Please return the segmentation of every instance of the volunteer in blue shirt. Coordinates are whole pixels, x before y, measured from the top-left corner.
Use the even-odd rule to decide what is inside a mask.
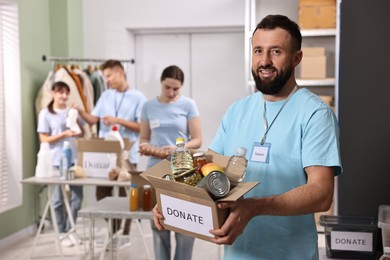
[[[105,138],[111,129],[113,125],[118,125],[120,134],[124,138],[128,138],[130,142],[135,142],[130,149],[129,161],[135,171],[139,158],[138,149],[140,125],[141,110],[146,98],[143,93],[135,89],[130,88],[126,80],[124,69],[120,61],[114,60],[107,60],[102,65],[103,74],[109,89],[102,93],[91,114],[88,113],[77,107],[81,116],[91,125],[96,124],[100,119],[99,132],[99,138]],[[112,191],[114,187],[102,187],[100,186],[96,188],[96,197],[99,200],[107,196],[113,196]],[[123,233],[129,235],[130,223],[127,219]],[[118,230],[120,225],[120,221],[114,221],[114,232]],[[119,191],[119,194],[122,198],[127,196],[125,191],[122,187]]]
[[[224,259],[278,259],[301,260],[318,259],[317,233],[314,213],[328,210],[332,203],[334,187],[334,177],[342,172],[340,159],[338,122],[332,110],[317,96],[306,89],[298,86],[294,76],[295,68],[300,64],[302,57],[301,45],[302,37],[298,25],[285,16],[279,15],[268,15],[257,25],[252,38],[252,72],[258,92],[236,101],[223,116],[221,124],[209,148],[214,151],[227,156],[233,155],[239,146],[247,148],[248,165],[244,181],[256,181],[261,183],[238,201],[217,203],[219,208],[230,208],[230,213],[222,227],[209,232],[214,235],[212,242],[224,245]]]
[[[164,69],[161,76],[161,95],[146,102],[142,110],[140,141],[141,145],[139,150],[142,155],[149,155],[148,168],[154,165],[171,154],[176,147],[176,138],[181,137],[185,139],[185,147],[192,149],[196,149],[201,146],[202,138],[199,112],[195,102],[191,99],[180,94],[181,89],[184,81],[184,72],[178,67],[173,65]],[[171,260],[171,252],[170,231],[164,230],[160,227],[158,231],[154,225],[152,227],[154,242],[155,258],[161,260]],[[174,258],[176,260],[191,260],[194,238],[179,233],[175,233],[176,243],[176,248]],[[152,152],[160,149],[164,151],[163,155]]]

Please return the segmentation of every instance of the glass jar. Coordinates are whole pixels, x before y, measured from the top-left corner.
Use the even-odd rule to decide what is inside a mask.
[[[202,179],[202,175],[197,171],[197,168],[194,168],[190,170],[185,172],[178,175],[174,175],[174,177],[175,181],[183,183],[189,185],[194,186]]]
[[[143,188],[143,197],[142,206],[144,211],[148,211],[152,210],[152,190],[151,185],[144,185]]]
[[[201,169],[203,165],[207,164],[207,162],[205,153],[201,152],[198,152],[193,154],[193,164],[197,169],[198,173],[201,173],[200,170]]]

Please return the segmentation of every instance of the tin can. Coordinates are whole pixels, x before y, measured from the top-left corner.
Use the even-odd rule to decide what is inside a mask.
[[[205,189],[214,199],[218,199],[223,197],[227,195],[230,190],[230,182],[226,175],[221,172],[217,171],[211,171],[207,176],[203,177],[201,181],[197,184],[197,187],[200,187]]]

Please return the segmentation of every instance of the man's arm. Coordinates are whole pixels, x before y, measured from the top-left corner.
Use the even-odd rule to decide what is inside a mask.
[[[218,244],[232,244],[239,235],[241,235],[246,226],[251,219],[256,216],[261,215],[290,216],[308,214],[325,211],[329,209],[332,203],[334,186],[334,175],[332,167],[316,166],[305,167],[308,179],[306,184],[293,189],[282,194],[268,197],[243,199],[230,203],[226,202],[218,203],[218,208],[230,208],[230,213],[226,221],[220,229],[214,229],[209,232],[215,236],[211,241]]]
[[[93,115],[81,109],[77,106],[73,106],[79,113],[79,114],[83,119],[85,121],[90,125],[94,125],[95,124],[99,121],[99,117]]]
[[[103,123],[109,126],[113,125],[118,124],[134,132],[140,132],[141,124],[137,122],[125,120],[125,119],[120,118],[112,116],[107,116],[103,118]]]

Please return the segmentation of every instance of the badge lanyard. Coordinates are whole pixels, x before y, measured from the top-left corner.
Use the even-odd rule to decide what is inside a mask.
[[[118,114],[124,98],[125,94],[127,90],[127,88],[126,88],[122,95],[118,106],[117,106],[116,102],[117,104],[116,94],[118,91],[115,92],[115,99],[114,97],[115,105],[114,103],[115,107],[115,117],[118,117]]]
[[[263,116],[265,132],[263,137],[261,140],[260,144],[263,145],[264,145],[266,138],[267,135],[269,131],[276,119],[287,103],[293,94],[297,91],[298,87],[297,84],[292,91],[291,91],[286,100],[283,104],[281,108],[279,110],[269,126],[268,127],[268,122],[266,116],[266,103],[264,98],[263,96],[263,101],[264,109]]]

